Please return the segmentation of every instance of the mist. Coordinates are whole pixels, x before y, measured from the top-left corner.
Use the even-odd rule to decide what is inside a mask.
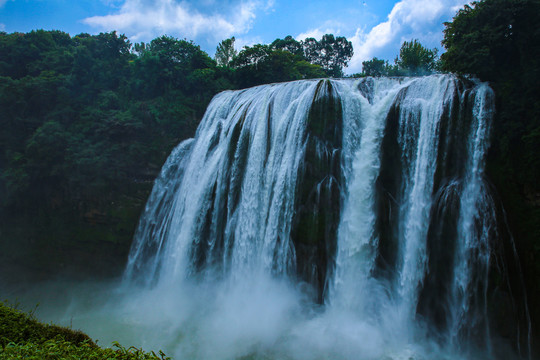
[[[330,305],[325,307],[311,302],[312,290],[308,284],[294,284],[288,280],[271,278],[261,273],[241,279],[228,279],[217,282],[206,281],[198,282],[187,280],[175,285],[159,286],[147,289],[122,285],[119,281],[101,282],[73,282],[66,280],[37,284],[28,289],[3,290],[10,304],[15,304],[24,311],[32,311],[38,319],[46,323],[50,322],[85,332],[102,347],[111,347],[114,340],[126,347],[132,346],[156,353],[160,350],[174,359],[296,359],[300,360],[319,359],[460,359],[456,354],[451,355],[421,336],[423,329],[416,325],[407,329],[398,328],[400,313],[381,311],[371,318],[364,318],[358,311]]]

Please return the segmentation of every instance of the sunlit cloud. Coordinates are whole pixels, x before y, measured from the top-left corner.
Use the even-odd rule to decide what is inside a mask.
[[[222,3],[212,11],[213,0],[204,1],[196,4],[185,1],[163,0],[154,1],[140,0],[126,0],[113,14],[102,16],[96,16],[83,19],[84,23],[102,31],[108,31],[115,30],[124,33],[134,41],[147,41],[157,36],[164,34],[211,43],[215,43],[234,35],[248,33],[259,11],[270,11],[273,5],[273,0],[266,1],[252,0],[248,1],[232,2],[226,5],[227,10]],[[199,9],[197,5],[203,6],[204,10]]]
[[[100,0],[110,5],[110,15],[88,17],[82,22],[100,31],[109,31],[116,30],[127,35],[132,41],[148,41],[163,34],[193,40],[212,52],[220,40],[235,36],[237,49],[263,42],[261,34],[255,34],[252,30],[257,20],[271,15],[276,16],[277,0],[200,0],[196,1],[186,0]],[[471,1],[463,0],[401,0],[395,4],[389,14],[373,25],[336,20],[327,20],[296,35],[297,41],[310,37],[319,39],[326,33],[347,37],[353,44],[354,54],[345,72],[349,73],[360,73],[363,61],[376,57],[393,61],[403,41],[417,39],[428,48],[439,47],[442,39],[443,22],[451,19],[459,8]],[[363,2],[358,2],[357,8],[359,16],[365,16],[364,20],[375,16]],[[0,0],[1,4],[10,0]],[[369,19],[368,23],[373,24]]]
[[[347,70],[348,73],[360,72],[363,61],[369,60],[374,57],[383,58],[388,58],[388,54],[396,53],[403,41],[417,39],[427,47],[438,47],[442,38],[443,22],[451,19],[457,10],[470,1],[462,0],[403,0],[395,4],[387,19],[368,30],[359,28],[349,40],[353,43],[354,55]]]
[[[297,35],[296,40],[302,40],[308,37],[319,39],[325,34],[331,33],[335,35],[344,36],[353,44],[354,54],[345,71],[350,74],[362,71],[362,62],[376,57],[388,60],[392,63],[400,48],[402,43],[416,38],[425,46],[429,48],[439,47],[443,36],[443,22],[451,20],[457,11],[471,1],[463,0],[401,0],[395,4],[391,11],[383,21],[369,27],[364,24],[358,24],[354,26],[339,25],[338,23],[331,24],[327,22],[315,28],[310,29]],[[366,9],[364,15],[368,18],[375,15],[370,13],[364,1],[359,6]]]
[[[307,38],[314,38],[318,40],[320,40],[324,34],[333,34],[337,36],[339,32],[334,30],[334,29],[327,28],[323,30],[318,28],[319,29],[312,29],[300,34],[295,37],[297,41],[305,40]]]
[[[319,26],[320,27],[310,29],[297,35],[295,39],[299,41],[304,40],[307,38],[314,38],[318,40],[322,38],[323,35],[328,34],[332,34],[336,36],[342,36],[342,29],[347,28],[346,24],[344,24],[338,21],[332,20],[328,20]]]
[[[245,37],[235,37],[235,49],[238,51],[242,50],[245,47],[250,47],[256,44],[260,44],[264,43],[261,37],[259,36],[249,36]]]

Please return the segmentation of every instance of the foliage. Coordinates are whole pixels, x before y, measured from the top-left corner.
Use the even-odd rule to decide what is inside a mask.
[[[366,76],[373,76],[377,77],[386,75],[387,73],[386,69],[388,66],[388,61],[378,59],[378,58],[375,57],[371,60],[362,62],[362,73]]]
[[[291,36],[289,35],[282,39],[277,39],[272,42],[270,46],[273,49],[287,51],[293,54],[293,55],[305,58],[304,53],[303,43],[296,40]]]
[[[217,47],[215,57],[216,62],[218,66],[229,67],[232,61],[237,54],[234,45],[235,41],[235,37],[231,37],[220,42]]]
[[[0,226],[2,230],[0,252],[3,260],[18,264],[39,264],[41,258],[55,259],[58,264],[81,266],[90,264],[82,258],[95,256],[112,264],[122,263],[127,253],[136,222],[154,178],[168,153],[181,140],[193,135],[209,101],[220,90],[234,87],[231,75],[218,69],[214,61],[196,45],[188,41],[165,36],[133,46],[126,37],[115,32],[94,35],[82,34],[72,37],[63,32],[38,30],[27,33],[0,33],[0,185]],[[85,251],[90,233],[94,244],[103,254]],[[96,245],[112,238],[119,244],[114,248]],[[74,250],[80,255],[71,256]]]
[[[389,64],[388,61],[382,60],[375,57],[371,60],[365,61],[362,62],[362,72],[361,76],[371,76],[375,77],[386,76],[395,76],[400,75],[399,71],[397,67]]]
[[[467,5],[457,13],[452,22],[445,23],[444,38],[442,42],[447,51],[442,55],[444,69],[463,74],[474,74],[485,80],[495,81],[499,76],[520,75],[521,68],[537,69],[539,51],[538,46],[540,31],[538,27],[538,10],[540,6],[539,2],[535,0],[491,0],[487,1],[473,2],[471,6]]]
[[[267,45],[256,44],[252,47],[245,47],[233,61],[235,68],[235,80],[240,87],[247,87],[261,84],[284,81],[324,77],[326,74],[320,66],[311,64],[302,57],[285,50],[275,49]]]
[[[330,77],[343,77],[343,68],[347,66],[349,61],[352,57],[353,53],[352,43],[344,37],[335,37],[331,34],[325,34],[318,43],[315,39],[311,38],[306,39],[303,43],[305,55],[306,59],[311,63],[321,65]]]
[[[152,352],[148,353],[134,347],[126,348],[114,341],[113,346],[117,349],[107,348],[103,349],[99,347],[84,333],[67,328],[54,325],[48,325],[41,323],[34,318],[32,313],[26,314],[0,303],[0,358],[19,359],[93,359],[97,360],[106,359],[141,360],[162,359],[168,359],[163,352],[159,351],[159,356]]]
[[[260,44],[255,44],[253,47],[245,46],[243,50],[242,50],[234,60],[234,67],[236,68],[250,66],[257,66],[259,62],[263,61],[271,54],[273,50],[270,46]]]
[[[416,40],[411,40],[403,43],[400,49],[400,54],[395,60],[395,65],[390,65],[387,61],[379,59],[375,57],[370,60],[362,62],[362,73],[358,76],[372,76],[376,77],[383,76],[418,76],[430,74],[439,69],[439,63],[437,55],[438,49],[427,49]]]
[[[402,72],[407,75],[423,75],[432,73],[437,68],[437,56],[438,50],[435,48],[430,50],[423,46],[416,40],[406,41],[401,45],[399,56],[396,58],[395,63]]]
[[[289,36],[282,39],[277,39],[269,45],[258,44],[244,47],[232,61],[233,67],[237,69],[238,76],[236,80],[240,87],[256,85],[271,82],[311,78],[330,77],[343,77],[343,69],[353,55],[352,44],[343,37],[335,37],[330,34],[325,34],[320,41],[310,38],[300,42]]]

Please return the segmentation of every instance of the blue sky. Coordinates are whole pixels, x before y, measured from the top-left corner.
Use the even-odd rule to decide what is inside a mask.
[[[353,43],[354,53],[346,73],[361,72],[361,62],[376,57],[393,61],[403,41],[417,38],[424,46],[441,48],[443,22],[451,20],[457,10],[470,1],[462,0],[295,0],[45,0],[0,0],[0,31],[13,32],[27,32],[34,29],[61,30],[74,35],[84,32],[93,34],[114,30],[127,35],[132,42],[148,41],[163,34],[193,40],[212,56],[219,41],[235,35],[237,51],[243,46],[258,43],[270,43],[275,39],[291,35],[299,40],[309,37],[319,38],[326,33],[344,36]]]

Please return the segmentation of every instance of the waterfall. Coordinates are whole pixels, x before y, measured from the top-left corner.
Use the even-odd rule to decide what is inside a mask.
[[[440,348],[465,357],[495,357],[491,319],[497,307],[489,302],[492,291],[502,291],[493,282],[500,231],[498,208],[484,174],[495,98],[489,86],[446,74],[419,78],[375,78],[331,80],[311,80],[265,85],[238,91],[226,91],[214,96],[194,138],[183,142],[173,151],[156,181],[135,236],[124,277],[125,284],[141,284],[146,287],[178,284],[186,281],[243,283],[260,274],[292,284],[326,312],[346,313],[400,346],[417,343],[421,337]],[[376,354],[358,358],[380,358]]]

